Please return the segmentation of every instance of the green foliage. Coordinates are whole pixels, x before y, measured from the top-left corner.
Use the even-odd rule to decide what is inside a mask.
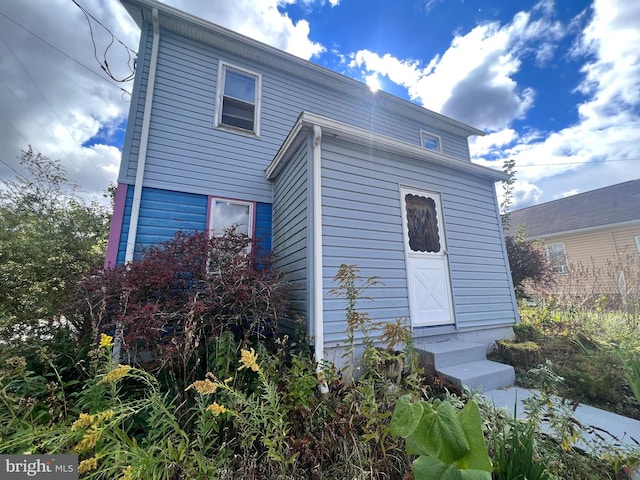
[[[543,287],[553,284],[552,270],[544,252],[541,247],[536,242],[526,241],[520,236],[506,235],[505,242],[513,284],[518,297],[522,298],[526,296],[525,289],[525,282],[529,282],[538,287]]]
[[[420,455],[413,462],[414,479],[418,480],[459,479],[491,479],[492,466],[488,454],[483,434],[480,413],[477,403],[470,399],[462,410],[458,410],[448,401],[435,401],[431,403],[424,401],[412,403],[408,394],[399,399],[394,410],[390,426],[392,433],[406,439],[408,454]]]
[[[623,363],[625,371],[626,378],[632,390],[636,400],[640,405],[640,356],[632,355],[625,362],[623,358]]]
[[[80,197],[76,186],[69,181],[65,171],[59,161],[49,159],[29,148],[21,154],[21,163],[29,173],[29,178],[21,177],[11,181],[5,181],[0,191],[0,336],[4,339],[24,339],[25,335],[43,338],[50,336],[52,331],[65,326],[60,320],[60,312],[67,303],[75,279],[92,268],[101,266],[104,260],[110,215],[104,207],[96,202],[87,205]],[[23,343],[23,347],[35,342],[30,340]]]
[[[549,476],[541,460],[536,461],[534,449],[535,439],[535,430],[531,424],[520,422],[514,417],[510,425],[504,427],[502,432],[494,435],[493,441],[495,454],[494,459],[494,479],[501,480],[525,479],[532,480],[548,480]]]

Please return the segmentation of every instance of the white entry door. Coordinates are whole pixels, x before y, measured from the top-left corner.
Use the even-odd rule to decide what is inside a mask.
[[[439,194],[420,190],[401,188],[401,196],[406,264],[411,321],[413,326],[429,326],[450,324],[454,323],[450,282],[442,215],[441,198]]]

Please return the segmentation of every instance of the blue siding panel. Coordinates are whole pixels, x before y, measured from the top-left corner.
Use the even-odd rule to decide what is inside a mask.
[[[322,181],[324,266],[324,314],[326,341],[331,345],[342,342],[345,330],[345,300],[325,296],[333,285],[333,277],[342,263],[357,265],[363,278],[377,276],[383,284],[370,289],[367,293],[371,301],[362,300],[358,307],[369,313],[373,321],[386,321],[409,316],[409,308],[400,202],[400,186],[408,186],[441,193],[454,306],[458,330],[513,324],[516,318],[509,281],[509,270],[502,252],[500,223],[491,181],[440,166],[431,165],[409,158],[380,153],[326,137],[322,143]],[[429,328],[414,328],[414,336],[429,335]]]
[[[126,199],[119,242],[116,265],[121,265],[125,263],[126,249],[127,242],[131,218],[131,213],[134,191],[134,185],[128,185],[127,190]]]
[[[310,243],[309,210],[310,204],[309,171],[310,145],[307,141],[299,148],[274,182],[273,227],[273,247],[275,254],[275,266],[284,273],[284,278],[291,286],[291,294],[294,312],[306,319],[310,319],[310,261]],[[290,333],[294,331],[293,319],[286,319],[282,326],[284,330]],[[307,334],[313,335],[309,324]]]
[[[255,237],[259,250],[264,254],[270,254],[272,249],[272,205],[268,203],[263,203],[259,202],[256,204]]]

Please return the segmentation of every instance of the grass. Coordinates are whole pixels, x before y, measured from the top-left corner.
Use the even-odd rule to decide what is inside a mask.
[[[577,308],[562,308],[552,305],[531,307],[522,305],[520,312],[522,322],[514,328],[516,347],[528,341],[538,346],[534,356],[543,362],[550,361],[556,374],[564,379],[558,387],[558,394],[571,400],[587,404],[625,416],[640,420],[640,407],[625,373],[625,368],[640,351],[640,328],[637,317],[624,312],[606,311],[597,307],[592,310]],[[537,380],[527,372],[532,366],[526,356],[503,354],[500,359],[515,366],[517,385],[529,388],[538,388]]]

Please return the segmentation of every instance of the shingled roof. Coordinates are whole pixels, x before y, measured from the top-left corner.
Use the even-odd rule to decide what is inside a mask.
[[[636,221],[640,223],[640,179],[630,181],[594,190],[514,211],[510,215],[510,222],[511,230],[515,230],[521,224],[526,225],[526,237],[531,238],[547,236],[563,233],[627,223]]]

